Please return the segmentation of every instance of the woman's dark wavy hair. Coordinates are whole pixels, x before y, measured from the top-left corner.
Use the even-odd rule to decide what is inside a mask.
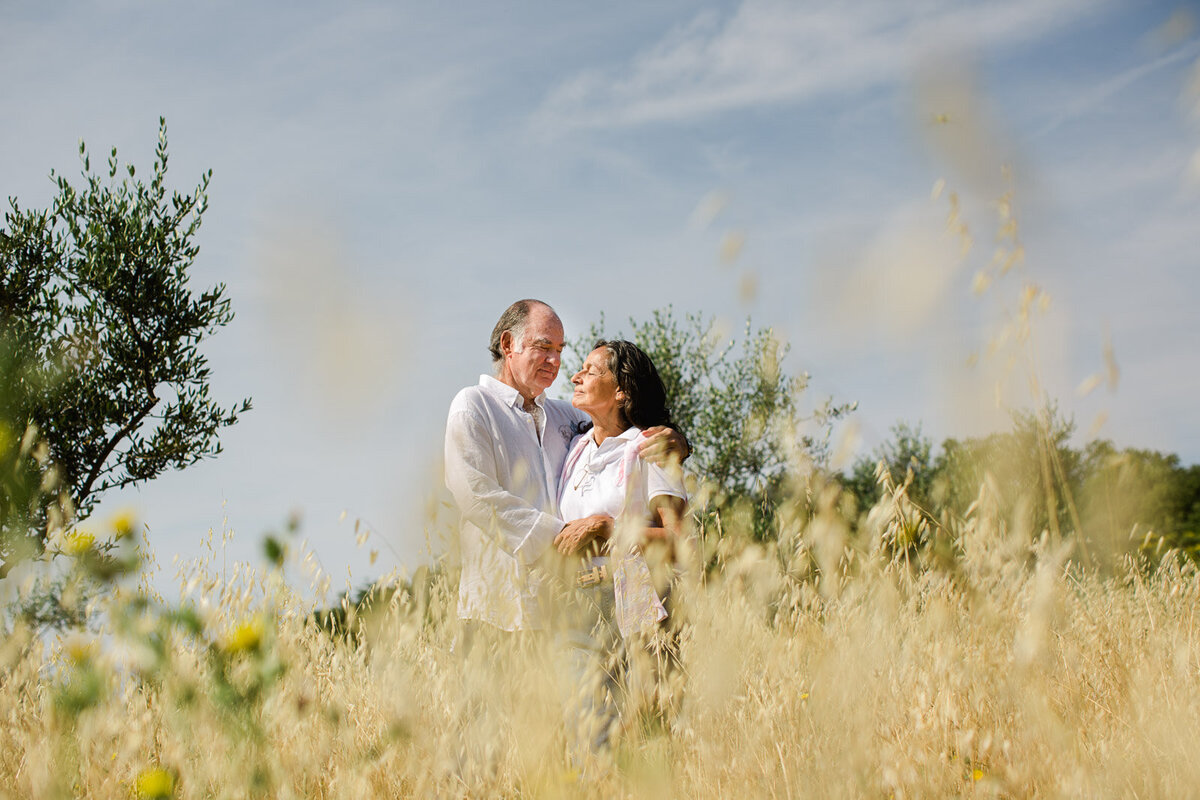
[[[621,411],[626,423],[643,429],[659,425],[675,427],[667,403],[665,386],[650,357],[635,344],[626,340],[601,340],[596,341],[593,349],[604,347],[607,352],[607,367],[615,377],[618,388],[624,393],[625,399],[621,404]]]

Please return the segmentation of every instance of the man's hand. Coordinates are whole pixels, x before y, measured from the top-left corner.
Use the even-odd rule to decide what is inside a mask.
[[[598,514],[568,522],[554,540],[554,546],[561,555],[571,555],[582,551],[594,540],[607,540],[611,534],[613,518],[607,515]]]
[[[639,457],[657,466],[665,468],[672,464],[678,464],[689,456],[691,452],[690,446],[685,436],[677,430],[663,426],[655,426],[644,431],[644,439],[639,445]]]

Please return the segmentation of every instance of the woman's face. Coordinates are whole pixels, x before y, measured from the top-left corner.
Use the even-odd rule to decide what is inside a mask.
[[[587,356],[582,368],[570,379],[575,386],[572,403],[575,407],[588,413],[593,419],[606,417],[617,410],[619,403],[624,399],[624,395],[618,387],[615,377],[608,367],[608,350],[602,347],[594,350]]]

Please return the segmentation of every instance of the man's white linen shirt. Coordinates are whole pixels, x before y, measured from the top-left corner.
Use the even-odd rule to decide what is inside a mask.
[[[566,402],[539,395],[534,401],[540,413],[525,412],[520,392],[490,376],[482,375],[478,385],[460,390],[449,407],[445,443],[445,479],[461,513],[460,542],[462,565],[458,611],[459,618],[482,621],[507,631],[539,629],[545,624],[540,602],[541,586],[536,572],[529,566],[544,553],[565,524],[558,513],[557,486],[567,451],[585,415]]]

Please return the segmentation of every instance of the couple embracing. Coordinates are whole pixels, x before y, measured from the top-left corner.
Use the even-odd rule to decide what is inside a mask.
[[[686,497],[678,462],[689,450],[685,437],[672,427],[663,384],[650,358],[632,342],[600,340],[571,380],[575,388],[570,403],[544,396],[559,373],[564,342],[563,325],[551,307],[537,300],[520,300],[504,311],[493,331],[489,347],[496,373],[459,392],[450,406],[445,443],[446,482],[460,511],[461,572],[458,608],[467,648],[475,637],[547,629],[551,616],[568,619],[567,632],[583,681],[588,670],[612,678],[611,662],[624,640],[636,639],[659,625],[667,613],[642,553],[657,546],[669,552],[679,535]],[[591,748],[603,748],[615,713],[612,689],[601,686],[583,709]],[[567,576],[566,609],[548,607],[545,577],[556,572]],[[547,569],[550,563],[565,558],[570,569]]]

